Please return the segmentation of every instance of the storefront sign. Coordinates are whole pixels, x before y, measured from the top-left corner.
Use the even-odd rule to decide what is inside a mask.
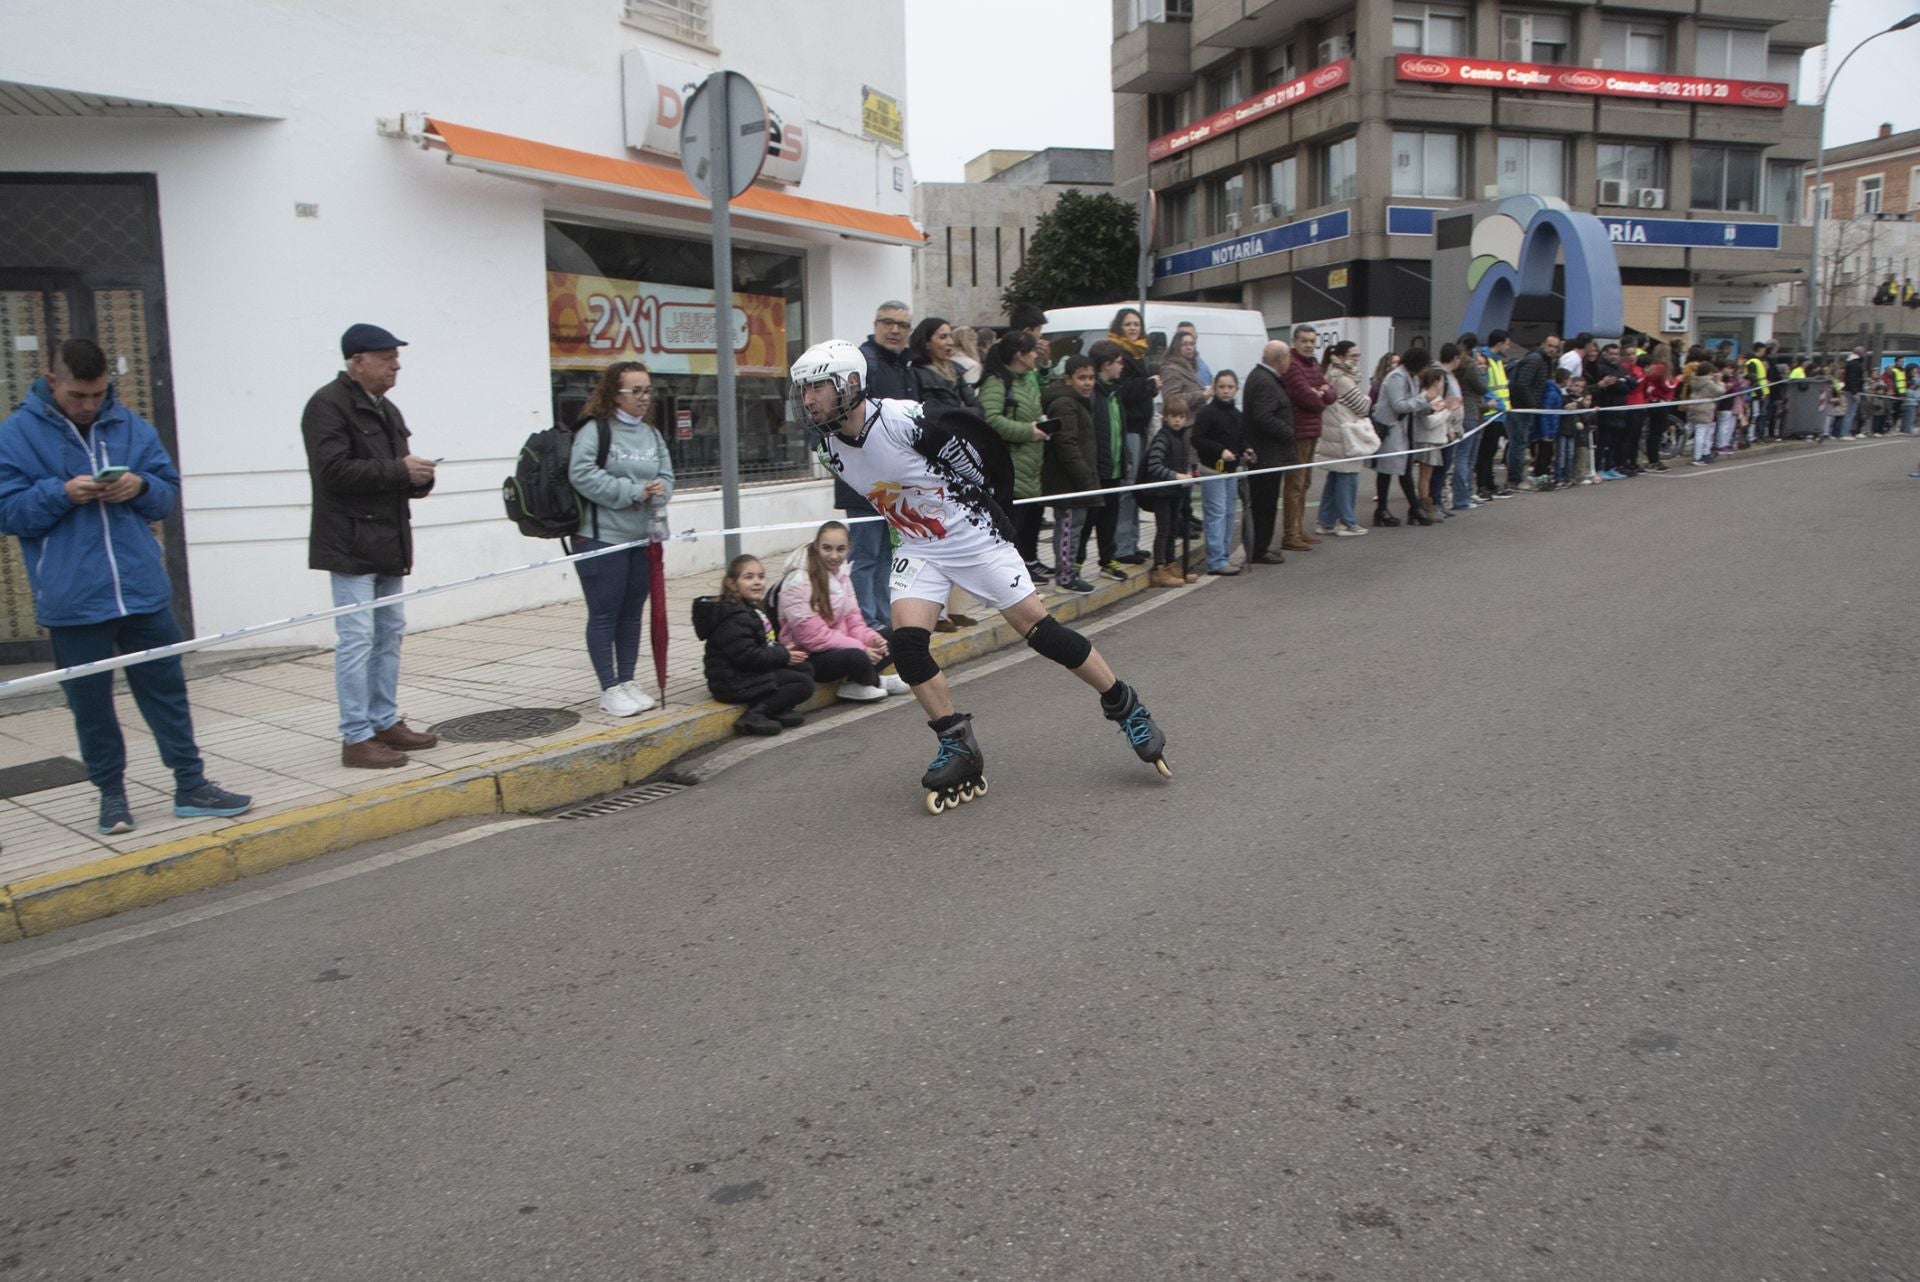
[[[1503,89],[1625,97],[1739,107],[1784,108],[1791,102],[1789,86],[1783,83],[1717,79],[1555,65],[1511,63],[1473,59],[1404,54],[1394,60],[1397,80]]]
[[[550,271],[548,275],[550,364],[553,369],[595,369],[623,360],[643,360],[655,374],[713,375],[716,371],[714,295],[712,291]],[[734,293],[729,323],[739,375],[785,377],[788,372],[784,298]]]
[[[1347,84],[1350,78],[1350,59],[1342,59],[1233,105],[1195,124],[1173,132],[1151,142],[1148,151],[1149,161],[1158,161],[1252,122],[1291,107],[1304,100]]]
[[[1159,257],[1155,263],[1154,278],[1200,271],[1344,238],[1350,234],[1350,210],[1340,209],[1327,214],[1263,230],[1247,235]]]
[[[1614,245],[1773,250],[1780,248],[1780,225],[1776,222],[1756,221],[1724,222],[1678,219],[1655,219],[1603,216],[1599,221],[1605,226]],[[1435,208],[1389,205],[1386,210],[1387,232],[1395,236],[1429,236],[1433,235]]]
[[[693,421],[693,415],[691,409],[682,408],[676,411],[676,440],[691,440],[694,434]]]
[[[895,147],[904,146],[904,121],[900,103],[894,98],[863,84],[862,91],[862,129],[864,134]]]
[[[713,69],[648,50],[630,50],[622,55],[622,72],[626,145],[631,148],[678,158],[680,133],[686,99],[708,78]],[[809,149],[804,106],[797,98],[762,84],[755,84],[767,110],[767,158],[761,177],[776,182],[797,185],[803,178]]]

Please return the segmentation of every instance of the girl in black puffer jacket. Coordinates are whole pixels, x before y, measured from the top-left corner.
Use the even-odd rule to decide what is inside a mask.
[[[804,651],[777,642],[774,625],[761,607],[767,584],[766,570],[757,558],[745,555],[734,558],[727,568],[719,597],[699,597],[692,605],[696,635],[705,643],[704,672],[711,694],[721,702],[747,704],[733,728],[740,734],[771,735],[804,724],[804,715],[794,710],[814,693],[815,681]]]

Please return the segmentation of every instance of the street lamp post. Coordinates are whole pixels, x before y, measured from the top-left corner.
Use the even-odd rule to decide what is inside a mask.
[[[1816,167],[1815,180],[1811,190],[1812,219],[1811,252],[1808,270],[1802,338],[1805,357],[1812,359],[1818,337],[1817,304],[1821,222],[1821,190],[1824,184],[1824,114],[1828,96],[1848,60],[1868,43],[1881,36],[1906,29],[1920,23],[1920,13],[1913,13],[1881,31],[1873,33],[1848,52],[1823,86],[1818,104],[1819,124],[1816,136]]]

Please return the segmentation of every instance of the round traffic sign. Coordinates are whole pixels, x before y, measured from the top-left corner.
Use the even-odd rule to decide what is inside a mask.
[[[745,192],[760,175],[767,153],[767,113],[757,90],[743,74],[725,70],[712,73],[686,100],[680,130],[680,152],[683,169],[697,190],[712,199],[716,187],[724,188],[729,199]],[[723,159],[716,161],[712,144],[717,132],[725,141]],[[716,163],[725,165],[725,173],[716,176]],[[721,109],[718,121],[714,120],[716,101]]]

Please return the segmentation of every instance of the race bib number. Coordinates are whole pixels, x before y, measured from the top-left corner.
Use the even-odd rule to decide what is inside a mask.
[[[908,556],[897,556],[892,560],[889,586],[892,592],[898,593],[909,589],[915,581],[923,563],[923,558]]]

